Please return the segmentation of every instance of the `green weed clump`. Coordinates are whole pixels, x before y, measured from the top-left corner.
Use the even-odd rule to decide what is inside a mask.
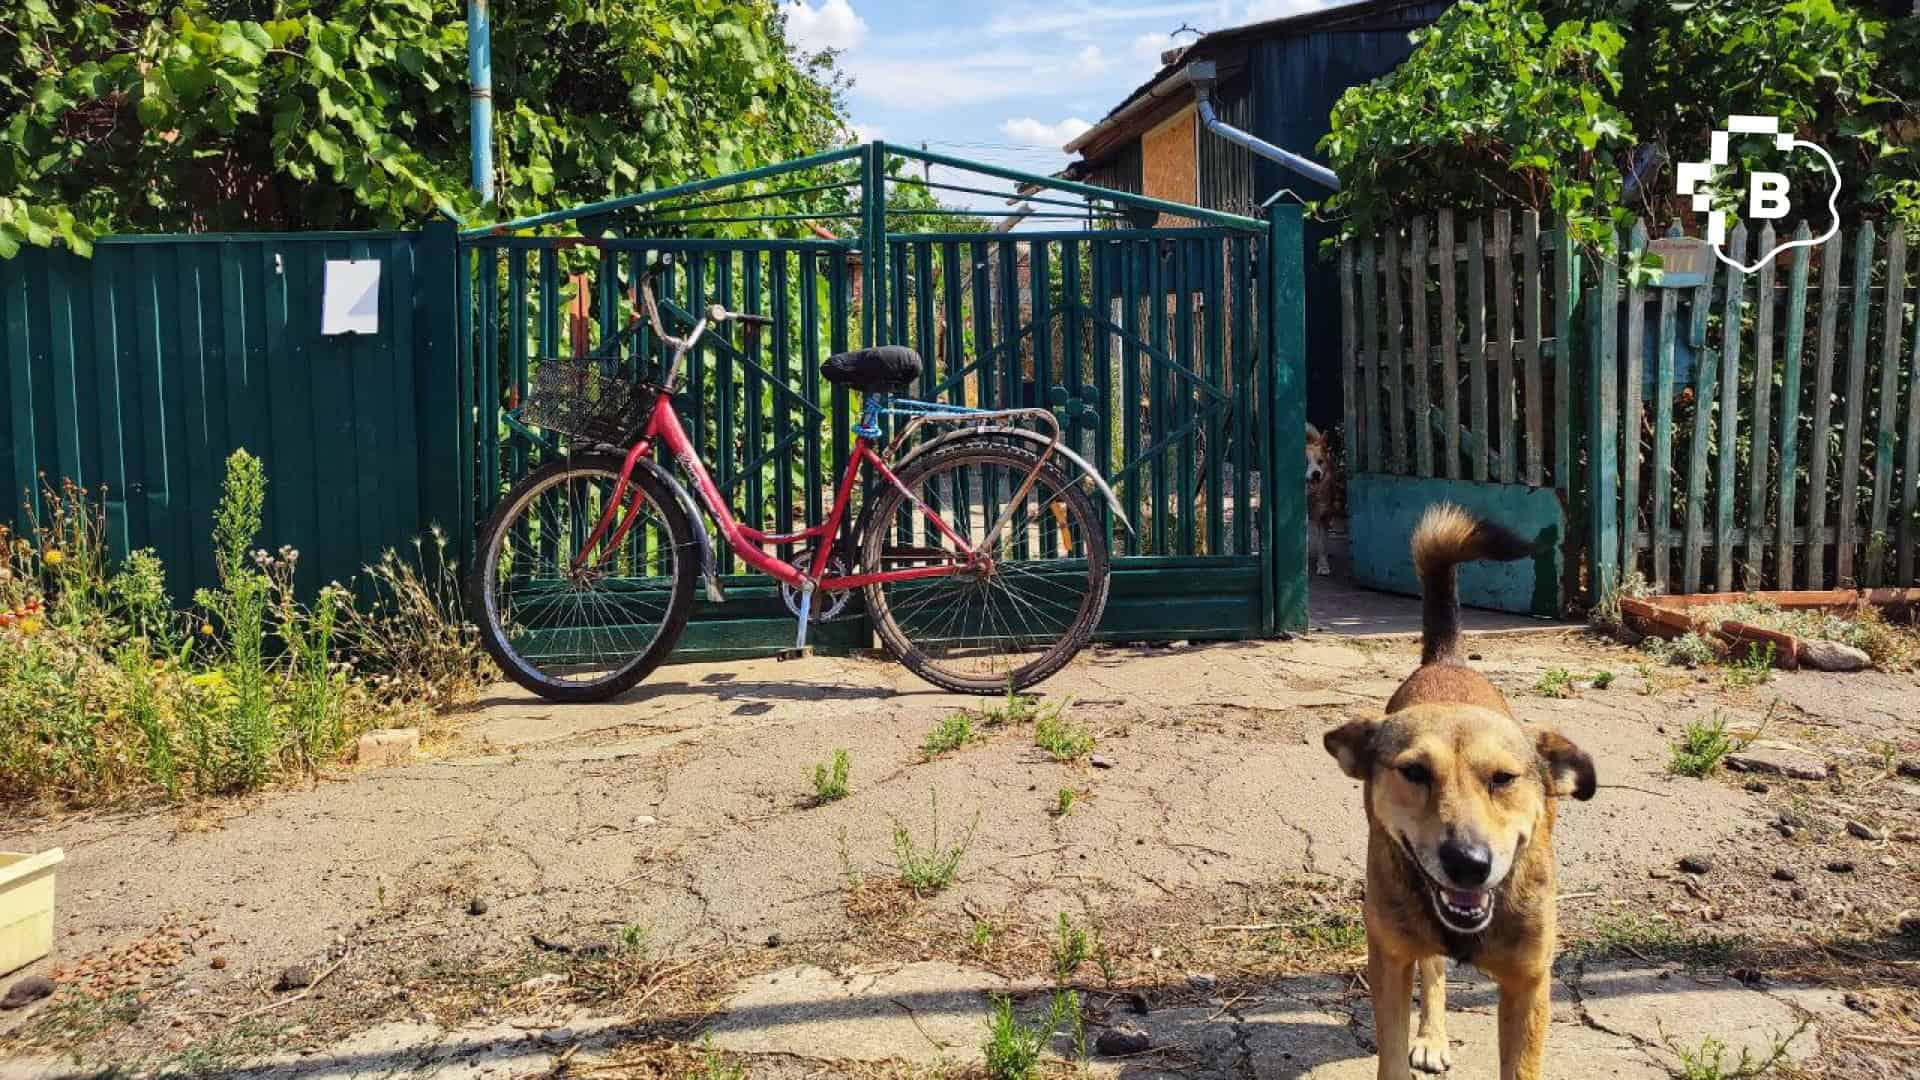
[[[362,611],[347,588],[330,583],[305,601],[294,587],[300,552],[289,545],[271,553],[257,548],[268,486],[261,461],[241,449],[229,458],[211,537],[218,586],[198,591],[186,611],[174,606],[160,558],[142,549],[115,561],[106,542],[104,497],[68,483],[48,488],[21,535],[0,531],[0,801],[86,805],[149,792],[177,798],[242,792],[335,762],[363,729],[390,719],[401,706],[443,700],[455,669],[472,685],[483,654],[471,629],[460,621],[449,575],[430,588],[395,568],[374,576],[376,597],[412,580],[436,612],[431,621],[415,605],[399,622],[379,604]],[[466,644],[423,666],[397,625],[409,620],[427,636]]]
[[[1703,778],[1715,770],[1725,756],[1735,748],[1734,737],[1729,733],[1726,720],[1717,712],[1710,718],[1696,719],[1688,722],[1680,738],[1670,746],[1669,773],[1694,778]]]
[[[823,805],[846,797],[849,792],[850,756],[847,749],[836,749],[830,763],[818,763],[814,766],[813,779],[816,803]]]
[[[978,814],[958,841],[943,841],[937,797],[935,793],[930,795],[931,819],[929,834],[924,845],[916,842],[907,827],[896,819],[893,823],[893,841],[900,880],[916,895],[936,892],[952,884],[956,877],[960,862],[971,845],[979,821]]]

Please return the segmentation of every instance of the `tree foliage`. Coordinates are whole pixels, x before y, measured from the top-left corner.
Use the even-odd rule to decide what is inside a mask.
[[[1387,77],[1346,92],[1333,110],[1331,132],[1319,145],[1343,180],[1343,190],[1322,204],[1357,233],[1371,233],[1387,220],[1440,207],[1534,209],[1557,217],[1587,239],[1637,213],[1662,224],[1689,209],[1674,193],[1676,163],[1707,158],[1709,133],[1735,114],[1775,115],[1787,129],[1831,151],[1841,168],[1843,219],[1892,216],[1920,226],[1920,162],[1913,152],[1920,133],[1920,20],[1877,20],[1869,6],[1823,0],[1468,0],[1416,35],[1411,57]],[[1800,164],[1782,168],[1824,198],[1828,175]]]
[[[846,140],[831,57],[790,54],[773,0],[531,0],[494,6],[493,54],[496,113],[496,202],[482,210],[469,189],[467,39],[464,6],[452,0],[0,0],[0,257],[28,244],[64,243],[84,252],[94,236],[112,232],[413,226],[436,212],[481,221],[640,191],[810,153]]]

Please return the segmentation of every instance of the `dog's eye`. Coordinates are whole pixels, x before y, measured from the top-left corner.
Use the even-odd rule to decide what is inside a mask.
[[[1509,772],[1496,772],[1489,779],[1489,786],[1496,791],[1502,790],[1508,787],[1517,779],[1517,775]]]
[[[1428,785],[1432,781],[1432,776],[1429,770],[1425,765],[1417,763],[1410,763],[1400,767],[1399,772],[1409,783],[1422,786]]]

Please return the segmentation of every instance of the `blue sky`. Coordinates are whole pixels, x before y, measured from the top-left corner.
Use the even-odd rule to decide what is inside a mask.
[[[862,136],[903,143],[1042,173],[1053,172],[1068,160],[1058,147],[1096,121],[1159,68],[1159,54],[1176,40],[1173,32],[1184,24],[1206,31],[1328,7],[1327,0],[1124,0],[1110,3],[1058,0],[1043,3],[979,0],[782,0],[791,38],[801,47],[840,49],[840,66],[854,80],[849,99],[851,117]]]

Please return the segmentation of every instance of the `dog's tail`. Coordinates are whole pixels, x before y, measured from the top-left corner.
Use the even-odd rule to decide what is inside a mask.
[[[1459,563],[1487,559],[1510,562],[1534,554],[1536,546],[1499,525],[1477,519],[1456,505],[1439,502],[1428,509],[1414,532],[1411,545],[1413,561],[1423,593],[1423,664],[1460,661],[1459,609],[1455,570]]]

